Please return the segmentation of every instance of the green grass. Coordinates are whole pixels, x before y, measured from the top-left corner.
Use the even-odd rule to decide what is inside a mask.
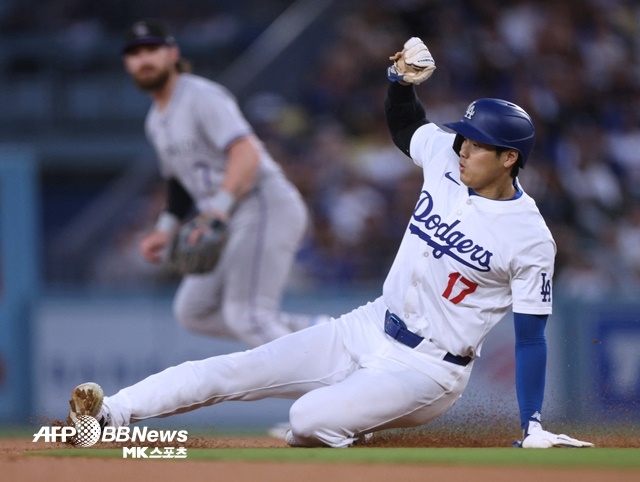
[[[560,449],[530,450],[507,448],[356,448],[343,450],[335,449],[252,448],[240,449],[201,449],[189,448],[187,460],[207,460],[314,463],[406,464],[512,466],[606,468],[640,469],[640,449]],[[32,452],[29,455],[48,456],[122,458],[122,449],[68,449]]]

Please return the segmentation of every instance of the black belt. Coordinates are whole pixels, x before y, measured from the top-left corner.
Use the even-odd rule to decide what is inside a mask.
[[[423,337],[409,330],[404,322],[396,315],[387,310],[386,312],[384,329],[386,334],[387,334],[397,341],[411,348],[417,347],[424,339]],[[455,355],[448,352],[444,355],[443,360],[457,365],[464,366],[468,365],[472,361],[472,357]]]

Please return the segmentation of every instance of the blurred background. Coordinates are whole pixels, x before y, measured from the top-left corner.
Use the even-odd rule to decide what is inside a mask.
[[[222,83],[234,93],[249,121],[305,197],[313,223],[298,258],[284,299],[284,307],[338,315],[378,295],[421,187],[421,172],[392,144],[383,115],[388,59],[411,35],[423,38],[439,67],[431,79],[417,89],[432,123],[457,120],[475,97],[502,97],[521,105],[535,120],[538,142],[520,182],[537,203],[557,242],[554,313],[549,323],[548,417],[556,423],[601,420],[638,424],[640,417],[640,69],[640,2],[633,0],[211,0],[19,0],[0,1],[0,420],[4,425],[21,425],[40,417],[64,418],[70,388],[91,378],[112,391],[173,363],[245,348],[234,342],[206,339],[182,332],[172,319],[170,303],[179,279],[141,259],[137,244],[163,207],[164,193],[153,152],[144,137],[143,123],[150,101],[124,74],[120,54],[124,29],[142,17],[161,17],[172,27],[183,54],[200,74]],[[505,321],[489,337],[469,393],[453,412],[495,410],[495,400],[508,400],[507,413],[517,423],[513,378],[513,332]],[[261,402],[250,407],[213,408],[178,423],[260,425],[286,416],[287,402]]]

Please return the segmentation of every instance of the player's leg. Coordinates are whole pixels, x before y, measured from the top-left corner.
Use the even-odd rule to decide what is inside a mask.
[[[235,334],[231,331],[225,322],[221,311],[223,276],[222,270],[218,268],[210,273],[199,275],[189,275],[184,277],[176,293],[173,303],[173,313],[179,324],[187,330],[198,334],[226,338],[235,338]]]
[[[438,383],[423,373],[398,362],[389,360],[386,368],[361,368],[340,383],[309,392],[294,403],[290,411],[291,426],[296,445],[307,446],[317,446],[346,447],[358,440],[365,434],[385,429],[396,428],[416,427],[431,421],[449,410],[459,397],[467,383],[469,370],[465,371],[455,383],[453,390],[446,390]]]
[[[287,183],[278,178],[263,183],[259,190],[243,201],[234,215],[233,230],[228,247],[228,255],[223,297],[223,313],[230,330],[234,331],[237,337],[254,347],[310,325],[312,316],[280,313],[281,298],[302,239],[307,227],[308,216],[306,208],[297,192]]]
[[[455,403],[468,381],[471,365],[464,367],[444,361],[442,351],[433,345],[412,350],[390,338],[384,331],[385,303],[382,297],[340,318],[336,322],[341,329],[346,349],[358,364],[359,369],[339,383],[307,393],[294,403],[291,409],[290,418],[293,434],[298,445],[325,445],[336,447],[348,446],[364,434],[383,429],[418,426],[436,418],[445,412]]]
[[[285,335],[293,331],[277,322],[280,297],[295,253],[283,259],[281,252],[294,252],[306,221],[306,213],[303,206],[283,201],[283,195],[260,191],[250,194],[242,201],[230,222],[228,239],[216,268],[210,273],[184,276],[174,299],[174,314],[181,325],[190,331],[201,334],[234,338],[245,342],[250,346],[254,347]],[[288,225],[278,231],[272,226],[282,219],[287,219]],[[279,250],[272,247],[277,240]]]
[[[354,361],[344,347],[341,331],[336,324],[328,323],[294,333],[252,350],[209,358],[204,360],[184,363],[151,376],[134,385],[123,389],[113,396],[104,398],[104,404],[111,414],[112,425],[119,426],[150,418],[167,416],[230,400],[249,401],[272,397],[281,398],[296,398],[309,391],[335,383],[343,379],[355,370]]]

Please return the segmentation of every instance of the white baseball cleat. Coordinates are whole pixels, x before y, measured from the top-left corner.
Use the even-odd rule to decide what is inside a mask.
[[[284,439],[287,444],[292,447],[305,447],[305,445],[300,444],[295,438],[293,434],[291,429],[288,429],[285,434]],[[360,445],[368,443],[373,439],[374,433],[367,433],[360,436],[351,444],[354,445]]]
[[[79,416],[86,415],[94,417],[100,424],[101,428],[111,425],[111,415],[107,408],[103,404],[104,393],[102,389],[97,383],[89,382],[76,386],[72,393],[70,402],[70,410],[67,419],[68,425],[75,425]]]
[[[298,443],[293,434],[291,430],[290,429],[286,431],[284,439],[287,444],[292,447],[302,447],[304,446],[299,443]]]

